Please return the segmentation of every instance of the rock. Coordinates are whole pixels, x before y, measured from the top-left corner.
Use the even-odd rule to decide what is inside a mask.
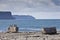
[[[10,25],[8,29],[8,32],[11,33],[17,33],[18,32],[18,28],[17,25]]]
[[[57,32],[56,27],[50,27],[48,28],[43,28],[42,33],[47,34],[56,34]]]

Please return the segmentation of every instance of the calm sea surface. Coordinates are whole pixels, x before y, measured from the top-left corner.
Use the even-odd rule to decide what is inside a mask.
[[[10,26],[8,25],[15,24],[17,25],[18,28],[19,26],[19,31],[39,31],[44,27],[50,27],[54,26],[55,27],[59,30],[60,30],[60,19],[38,19],[36,20],[0,20],[0,31],[7,31],[7,28]]]

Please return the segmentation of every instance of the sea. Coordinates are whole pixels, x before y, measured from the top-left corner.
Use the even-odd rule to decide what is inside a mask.
[[[16,26],[20,29],[18,30],[22,32],[25,31],[41,31],[42,28],[47,27],[56,27],[57,30],[60,30],[60,19],[39,19],[35,20],[0,20],[0,32],[5,32],[9,29],[7,28],[11,25],[15,25],[13,24],[18,25]]]

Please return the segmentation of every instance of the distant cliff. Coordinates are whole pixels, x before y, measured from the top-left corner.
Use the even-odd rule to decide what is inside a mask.
[[[34,20],[36,19],[32,16],[28,15],[14,15],[12,16],[16,19],[23,20]]]
[[[14,19],[12,15],[11,16],[11,12],[4,11],[0,11],[0,19]]]
[[[11,12],[7,11],[0,11],[0,19],[14,19],[25,20],[34,20],[36,19],[32,16],[28,15],[12,15]]]

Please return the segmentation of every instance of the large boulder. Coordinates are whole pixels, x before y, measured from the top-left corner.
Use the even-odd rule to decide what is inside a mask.
[[[56,27],[51,27],[47,28],[48,27],[42,29],[42,33],[47,34],[56,34],[57,32]]]
[[[11,25],[8,27],[8,31],[6,32],[11,33],[17,33],[18,32],[18,28],[17,25],[13,24],[15,25]]]

